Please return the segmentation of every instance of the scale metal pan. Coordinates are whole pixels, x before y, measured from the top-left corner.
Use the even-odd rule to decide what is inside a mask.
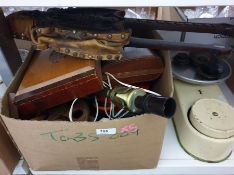
[[[224,60],[221,60],[221,59],[218,61],[221,66],[223,66],[223,71],[220,75],[218,79],[213,79],[211,80],[205,79],[198,74],[196,70],[196,67],[191,64],[180,66],[177,65],[173,63],[173,57],[172,60],[172,66],[173,76],[178,79],[185,82],[193,84],[206,85],[218,83],[224,82],[226,80],[231,76],[232,72],[231,65],[230,67],[229,63]]]

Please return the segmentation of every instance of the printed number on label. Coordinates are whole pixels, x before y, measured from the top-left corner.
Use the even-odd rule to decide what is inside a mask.
[[[107,135],[116,134],[116,128],[106,128],[104,129],[96,129],[96,134],[99,135]]]

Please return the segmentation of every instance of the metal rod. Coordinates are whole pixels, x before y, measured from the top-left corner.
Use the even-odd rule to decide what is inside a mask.
[[[167,50],[171,50],[190,51],[210,51],[215,52],[218,54],[230,54],[232,50],[232,48],[230,47],[226,47],[218,45],[210,45],[202,44],[188,43],[176,42],[172,42],[156,39],[149,39],[141,38],[131,37],[130,42],[128,46],[130,47],[143,48],[156,49]]]

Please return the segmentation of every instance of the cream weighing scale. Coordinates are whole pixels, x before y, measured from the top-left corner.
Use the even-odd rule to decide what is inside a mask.
[[[202,161],[211,162],[219,162],[224,160],[228,158],[232,151],[234,147],[234,108],[229,105],[224,95],[217,84],[212,84],[206,83],[206,85],[201,85],[200,83],[194,84],[185,81],[178,80],[175,76],[174,83],[174,97],[177,103],[177,108],[173,120],[178,140],[183,149],[189,154],[195,158]],[[173,69],[174,77],[175,74]]]

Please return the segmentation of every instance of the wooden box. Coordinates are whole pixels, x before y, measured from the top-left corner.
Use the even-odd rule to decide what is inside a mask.
[[[60,54],[56,54],[48,49],[44,51],[36,51],[33,55],[32,60],[29,65],[26,71],[17,91],[14,99],[14,103],[18,107],[19,116],[23,116],[26,118],[30,118],[31,115],[44,110],[67,102],[77,98],[83,97],[88,95],[99,91],[103,89],[102,83],[102,79],[100,67],[97,61],[91,60],[86,60]]]

